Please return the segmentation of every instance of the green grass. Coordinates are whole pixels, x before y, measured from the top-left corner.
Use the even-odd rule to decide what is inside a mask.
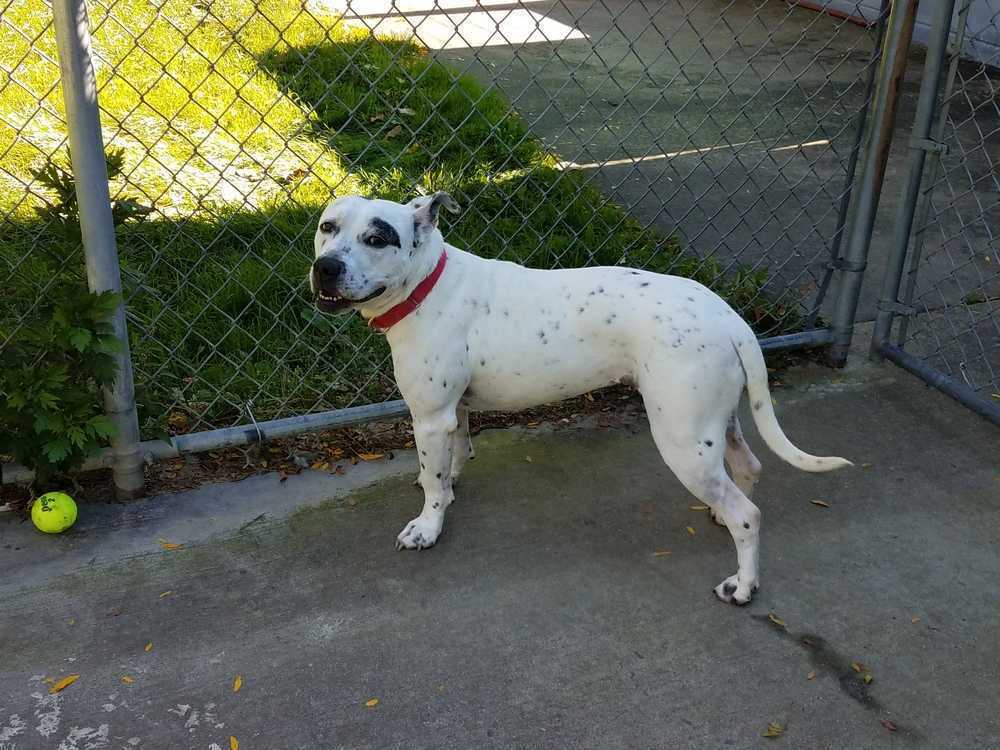
[[[601,195],[581,173],[563,171],[501,95],[438,63],[411,40],[378,38],[279,0],[219,0],[201,5],[185,0],[118,0],[110,18],[99,4],[91,5],[105,142],[124,151],[126,163],[111,192],[152,209],[148,216],[119,225],[118,239],[131,322],[132,346],[142,419],[147,432],[168,419],[180,430],[247,419],[240,406],[251,399],[256,419],[393,398],[386,344],[354,318],[325,318],[313,312],[303,281],[311,255],[312,228],[319,210],[334,195],[356,192],[407,201],[417,190],[448,190],[467,210],[444,229],[451,243],[538,267],[627,264],[696,277],[717,290],[762,330],[788,330],[798,322],[792,309],[767,302],[760,293],[765,271],[723,274],[716,263],[683,254],[674,240],[645,228]],[[5,23],[24,31],[27,39],[0,23],[0,67],[16,70],[21,86],[0,82],[0,227],[0,331],[12,331],[56,274],[83,271],[75,234],[45,215],[45,190],[25,202],[23,185],[51,159],[61,160],[62,107],[52,34],[43,28],[48,9],[41,0],[15,0],[4,7]]]

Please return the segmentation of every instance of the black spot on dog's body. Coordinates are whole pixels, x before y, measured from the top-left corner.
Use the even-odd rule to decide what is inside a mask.
[[[744,522],[743,526],[745,530],[746,529],[750,529],[750,525],[749,522]]]
[[[442,473],[440,472],[439,471],[436,475],[436,478],[440,479],[442,477]]]
[[[485,366],[486,365],[486,361],[485,358],[481,358],[480,360],[480,364],[481,366]]]
[[[762,403],[761,401],[757,401],[753,404],[753,408],[755,411],[759,411],[762,407]]]
[[[434,509],[438,509],[440,508],[440,504],[439,502],[435,502],[432,506]],[[440,473],[438,476],[440,477]]]
[[[651,282],[644,282],[640,284],[641,289],[643,287],[648,287],[650,283]]]
[[[445,388],[447,388],[447,381],[443,381],[442,386]]]
[[[712,447],[713,445],[713,441],[711,440],[705,440],[705,445],[708,447]]]
[[[736,590],[737,587],[736,584],[730,583],[726,583],[723,587],[723,593],[728,596],[733,594]]]

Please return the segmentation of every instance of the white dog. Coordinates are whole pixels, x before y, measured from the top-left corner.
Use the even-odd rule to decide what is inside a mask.
[[[761,466],[744,440],[736,412],[744,387],[748,392],[754,419],[765,442],[781,458],[804,471],[823,472],[851,464],[843,458],[810,456],[796,448],[781,431],[774,414],[763,356],[753,331],[722,299],[696,281],[617,266],[566,270],[534,270],[509,262],[483,259],[446,244],[437,226],[438,209],[459,210],[450,196],[440,192],[405,204],[354,197],[337,198],[324,210],[315,235],[315,259],[309,277],[319,310],[332,313],[355,308],[389,339],[397,384],[411,412],[425,500],[422,512],[399,533],[398,546],[417,550],[433,545],[441,534],[445,511],[453,499],[453,484],[472,452],[468,429],[468,410],[514,410],[570,397],[614,383],[633,383],[642,394],[655,442],[664,460],[689,491],[711,508],[715,519],[730,529],[738,555],[738,571],[714,588],[721,601],[746,604],[758,586],[759,509],[749,500]]]

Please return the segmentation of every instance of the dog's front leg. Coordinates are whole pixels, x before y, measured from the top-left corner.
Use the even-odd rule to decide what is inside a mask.
[[[424,491],[425,499],[422,512],[405,526],[397,540],[397,548],[422,549],[434,545],[442,529],[445,511],[453,499],[451,472],[452,467],[454,434],[459,427],[455,404],[444,409],[426,414],[413,413],[414,437],[419,454],[420,466],[419,481]]]

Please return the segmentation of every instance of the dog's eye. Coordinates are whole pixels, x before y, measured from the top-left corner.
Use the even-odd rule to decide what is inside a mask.
[[[382,236],[378,235],[371,235],[365,239],[366,244],[374,248],[382,248],[386,247],[388,243]]]
[[[337,227],[335,223],[331,221],[325,221],[320,224],[320,231],[327,234],[335,232]]]

